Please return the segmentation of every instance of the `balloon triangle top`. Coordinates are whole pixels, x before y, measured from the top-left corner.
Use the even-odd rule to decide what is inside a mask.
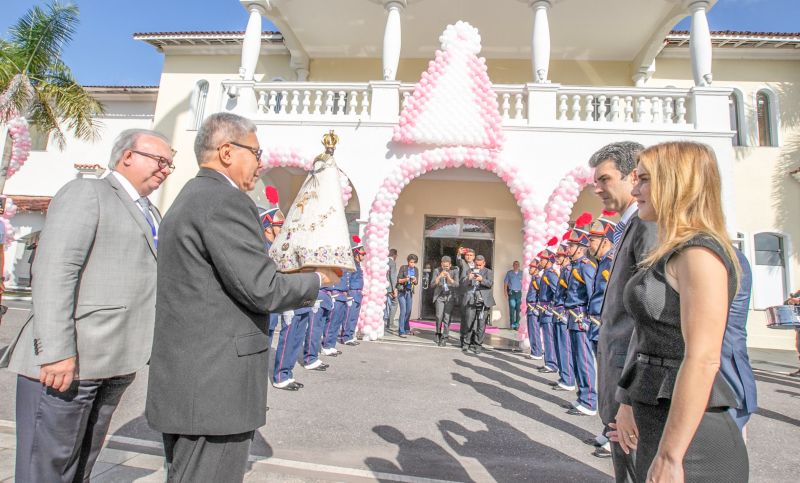
[[[423,73],[411,96],[407,100],[400,117],[399,126],[395,128],[393,141],[408,144],[422,144],[442,146],[466,146],[499,149],[504,141],[496,95],[488,76],[485,59],[477,56],[481,49],[481,40],[478,30],[466,22],[460,21],[453,25],[449,25],[440,37],[441,49],[436,51],[435,59],[430,61],[427,71]]]

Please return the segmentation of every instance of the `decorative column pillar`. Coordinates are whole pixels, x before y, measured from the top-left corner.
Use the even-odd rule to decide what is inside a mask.
[[[384,6],[388,14],[385,28],[383,46],[383,80],[395,80],[399,63],[402,43],[401,40],[401,11],[405,8],[407,4],[406,0],[384,0]]]
[[[709,6],[709,0],[700,0],[690,3],[689,8],[691,13],[690,50],[692,69],[695,85],[703,87],[711,85],[712,81],[712,50],[711,37],[706,13]]]
[[[246,29],[242,47],[241,63],[239,74],[242,80],[251,81],[253,80],[261,48],[262,24],[262,18],[266,13],[265,9],[260,5],[256,3],[249,3],[245,5],[249,12],[249,18]]]
[[[533,75],[534,83],[549,83],[548,77],[551,48],[548,12],[552,4],[550,0],[532,0],[530,3],[534,16],[532,38],[532,55]]]

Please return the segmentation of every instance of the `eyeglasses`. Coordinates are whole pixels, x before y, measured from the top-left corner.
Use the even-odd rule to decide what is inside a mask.
[[[260,162],[263,151],[262,149],[257,148],[245,145],[232,141],[228,141],[228,145],[229,144],[245,149],[253,153],[259,163]]]
[[[175,166],[171,160],[162,156],[156,155],[135,150],[130,150],[131,152],[147,157],[156,161],[160,169],[167,169],[171,172],[174,172]],[[173,157],[176,153],[176,150],[171,150]]]

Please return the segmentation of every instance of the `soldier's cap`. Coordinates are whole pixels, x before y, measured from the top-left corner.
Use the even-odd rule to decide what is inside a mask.
[[[540,259],[547,260],[551,262],[555,261],[556,254],[554,252],[549,249],[544,249],[536,256]]]
[[[611,213],[604,211],[602,216],[593,222],[588,233],[590,237],[604,237],[613,242],[613,234],[617,223],[605,218]]]
[[[539,259],[535,257],[536,258],[533,258],[529,264],[529,268],[538,268],[538,265]]]
[[[357,235],[353,235],[352,238],[352,250],[354,255],[359,254],[359,255],[363,255],[366,253],[360,237]]]
[[[285,217],[279,207],[269,208],[270,209],[259,208],[259,215],[261,222],[263,228],[265,229],[274,226],[283,226],[285,221]]]
[[[567,239],[568,243],[584,246],[588,246],[589,242],[588,237],[589,233],[583,228],[592,222],[592,215],[588,212],[583,212],[576,220],[574,224],[574,228],[570,231]]]

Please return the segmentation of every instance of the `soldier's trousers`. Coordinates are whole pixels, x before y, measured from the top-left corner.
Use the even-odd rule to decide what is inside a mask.
[[[304,341],[303,358],[303,366],[309,366],[318,360],[319,349],[321,345],[324,328],[327,320],[326,314],[330,315],[328,310],[321,307],[317,310],[312,312],[311,319],[308,325]]]
[[[556,350],[556,357],[558,365],[559,375],[559,382],[562,386],[574,388],[575,384],[571,344],[567,323],[558,321],[556,317],[553,317],[553,328]],[[563,311],[563,308],[556,309],[560,315]]]
[[[543,313],[539,319],[539,323],[542,330],[542,341],[544,356],[544,362],[546,367],[555,371],[558,371],[558,366],[556,354],[555,329],[555,324],[552,314]]]
[[[296,315],[292,315],[290,319],[282,316],[282,327],[279,337],[275,355],[275,360],[273,370],[273,383],[277,384],[293,378],[293,369],[297,361],[304,342],[312,312],[305,311]]]
[[[527,322],[528,336],[529,338],[531,355],[535,357],[541,357],[543,354],[542,334],[539,322],[539,316],[536,315],[533,310],[528,310],[526,314],[527,316]]]
[[[587,409],[593,410],[597,410],[597,388],[595,358],[592,344],[586,331],[574,330],[570,330],[572,357],[575,369],[575,379],[577,383],[578,391],[578,403]]]
[[[343,323],[347,317],[348,307],[345,301],[336,300],[324,331],[322,347],[328,349],[335,348],[338,336]]]

